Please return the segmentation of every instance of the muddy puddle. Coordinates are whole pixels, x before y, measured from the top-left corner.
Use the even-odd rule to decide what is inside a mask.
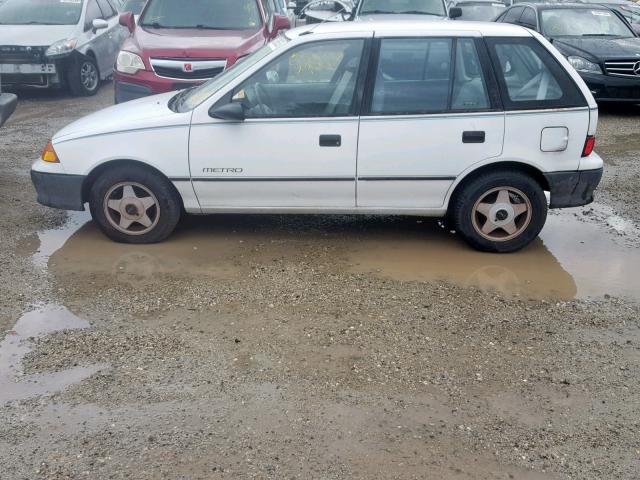
[[[23,315],[11,330],[7,332],[0,345],[0,405],[10,401],[26,399],[41,395],[54,394],[93,375],[104,367],[100,365],[80,366],[53,373],[24,374],[23,359],[32,349],[34,339],[59,331],[89,328],[89,323],[77,317],[64,307],[53,305],[39,308]]]
[[[310,216],[272,216],[226,215],[203,217],[189,217],[169,240],[157,245],[135,246],[114,243],[105,238],[85,213],[72,215],[64,228],[39,233],[40,246],[32,256],[36,265],[47,266],[62,280],[71,276],[91,281],[97,279],[143,285],[165,275],[173,277],[195,277],[201,275],[223,279],[248,275],[248,265],[267,264],[277,259],[304,260],[311,263],[318,249],[331,252],[334,268],[355,273],[364,273],[403,281],[452,282],[459,285],[536,299],[554,299],[595,298],[607,295],[640,299],[640,251],[636,226],[596,205],[586,215],[579,209],[550,214],[540,238],[524,251],[507,255],[480,253],[471,249],[458,238],[442,229],[435,221],[404,217]]]

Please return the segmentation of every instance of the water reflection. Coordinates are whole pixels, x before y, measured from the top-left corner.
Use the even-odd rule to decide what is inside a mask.
[[[602,296],[606,294],[636,298],[640,295],[640,277],[634,274],[640,269],[640,256],[637,248],[623,245],[605,221],[584,221],[573,214],[564,213],[551,215],[540,238],[521,252],[506,255],[482,253],[472,250],[457,237],[441,229],[435,221],[404,217],[239,215],[220,215],[204,217],[188,217],[169,240],[155,245],[128,245],[111,242],[103,236],[92,222],[86,223],[87,217],[73,218],[65,230],[40,235],[42,245],[34,259],[37,263],[45,262],[49,254],[57,249],[48,263],[61,282],[71,279],[82,281],[101,277],[107,281],[142,286],[163,276],[182,278],[201,275],[223,279],[246,275],[250,265],[270,264],[275,258],[293,261],[302,257],[313,264],[314,252],[319,248],[331,251],[335,262],[332,268],[358,273],[366,273],[406,281],[444,281],[527,298],[569,299]]]

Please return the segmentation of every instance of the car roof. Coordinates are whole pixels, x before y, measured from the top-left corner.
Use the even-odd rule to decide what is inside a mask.
[[[419,32],[423,30],[429,34],[434,32],[459,33],[471,32],[478,33],[483,36],[515,36],[524,37],[532,35],[523,27],[506,23],[459,21],[431,21],[409,20],[390,20],[384,21],[356,22],[352,21],[340,22],[330,22],[306,25],[286,32],[287,37],[292,39],[299,36],[311,34],[334,34],[363,32],[368,33],[372,32],[381,33],[404,31]]]
[[[601,10],[610,10],[609,7],[600,4],[594,3],[569,3],[571,2],[546,3],[520,2],[513,5],[514,6],[529,6],[536,9],[540,10],[563,9],[578,9]]]

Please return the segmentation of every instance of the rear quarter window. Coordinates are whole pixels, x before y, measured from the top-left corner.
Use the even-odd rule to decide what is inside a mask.
[[[547,49],[534,38],[486,38],[492,62],[498,81],[505,110],[519,110],[580,107],[588,105],[584,96],[569,74]]]

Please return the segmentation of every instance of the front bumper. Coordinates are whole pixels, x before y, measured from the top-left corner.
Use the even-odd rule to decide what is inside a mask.
[[[625,78],[608,75],[598,75],[581,73],[581,75],[596,100],[604,102],[625,102],[640,103],[640,76],[637,78]]]
[[[31,179],[37,193],[37,201],[41,204],[49,207],[67,210],[84,211],[83,192],[83,187],[85,176],[43,172],[31,170]]]
[[[599,184],[603,174],[603,168],[597,168],[599,169],[564,172],[552,172],[544,174],[550,188],[550,204],[549,208],[562,208],[582,206],[593,202],[595,190]]]
[[[115,93],[115,102],[120,103],[152,95],[170,92],[187,88],[204,83],[207,80],[187,81],[158,77],[153,71],[140,71],[134,75],[128,75],[117,72],[114,72]]]

